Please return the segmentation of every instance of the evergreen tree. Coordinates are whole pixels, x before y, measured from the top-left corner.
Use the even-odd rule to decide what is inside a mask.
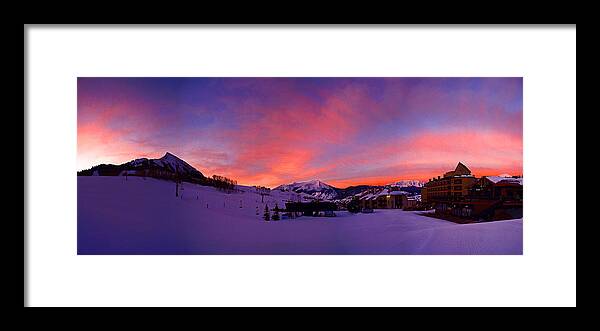
[[[276,203],[276,205],[273,216],[272,215],[272,220],[276,221],[280,220],[279,211],[278,205]]]
[[[270,211],[269,213],[268,205],[265,205],[265,211],[263,217],[265,220],[266,221],[270,221]]]
[[[353,197],[351,201],[349,202],[347,206],[347,210],[352,213],[356,213],[360,212],[360,205],[359,201],[357,197]]]

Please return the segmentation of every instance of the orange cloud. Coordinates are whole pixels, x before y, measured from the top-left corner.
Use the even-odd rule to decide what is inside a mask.
[[[518,80],[511,83],[464,79],[341,79],[333,84],[330,80],[258,79],[234,79],[208,80],[198,86],[187,85],[190,81],[169,80],[164,83],[146,80],[86,80],[81,82],[81,93],[78,97],[78,168],[83,169],[99,163],[120,163],[141,157],[161,157],[167,150],[181,157],[206,175],[218,174],[234,178],[241,184],[274,186],[293,181],[319,179],[340,187],[359,184],[384,184],[401,179],[427,179],[454,168],[458,161],[465,162],[477,176],[502,173],[522,173],[522,107],[519,103],[521,86]]]

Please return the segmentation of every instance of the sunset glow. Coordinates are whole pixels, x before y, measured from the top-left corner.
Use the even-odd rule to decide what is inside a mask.
[[[207,176],[217,174],[236,179],[240,184],[273,186],[296,181],[318,179],[338,187],[362,184],[385,184],[404,179],[426,180],[453,169],[459,161],[467,165],[476,176],[504,174],[521,175],[523,171],[522,108],[522,78],[78,78],[78,171],[103,163],[122,163],[139,157],[158,158],[168,151],[183,159]]]

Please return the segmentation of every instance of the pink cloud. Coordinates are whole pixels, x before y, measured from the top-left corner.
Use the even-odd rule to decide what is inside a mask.
[[[502,173],[522,173],[522,111],[518,102],[511,104],[513,97],[520,94],[520,84],[479,83],[477,90],[462,82],[446,88],[447,81],[382,79],[374,85],[366,81],[341,80],[339,84],[309,85],[313,93],[306,93],[306,84],[299,89],[296,81],[271,79],[234,79],[207,94],[197,96],[201,88],[189,88],[190,98],[182,97],[180,89],[168,87],[170,93],[163,93],[163,87],[150,86],[152,93],[145,93],[138,85],[123,88],[122,82],[109,89],[102,87],[102,93],[83,93],[78,97],[78,166],[83,169],[99,163],[121,163],[140,157],[159,157],[169,151],[183,158],[206,175],[219,174],[234,178],[241,184],[274,186],[288,182],[318,178],[339,186],[362,184],[383,184],[400,179],[426,179],[452,169],[459,160],[466,163],[477,176]],[[212,102],[203,102],[208,94]],[[93,85],[89,90],[93,92],[99,87]]]

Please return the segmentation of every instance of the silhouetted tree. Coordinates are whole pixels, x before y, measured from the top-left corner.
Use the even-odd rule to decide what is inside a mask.
[[[235,185],[237,185],[237,181],[228,178],[223,176],[213,175],[212,178],[212,185],[218,189],[226,192],[229,193],[235,188]]]
[[[280,220],[279,211],[278,205],[276,204],[274,211],[274,213],[272,217],[272,220],[276,221]]]
[[[360,207],[359,200],[357,197],[353,197],[351,201],[348,203],[347,207],[348,211],[352,213],[356,213],[360,212]]]

